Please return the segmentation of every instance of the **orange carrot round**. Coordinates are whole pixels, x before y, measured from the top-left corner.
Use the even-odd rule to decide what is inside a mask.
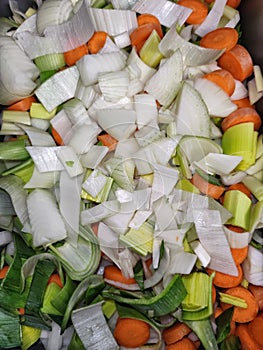
[[[36,98],[33,96],[29,96],[7,107],[7,110],[22,111],[28,111],[30,108],[32,103],[37,102]]]
[[[263,333],[262,335],[263,329],[263,313],[259,313],[248,325],[248,327],[253,337],[262,347],[263,349]]]
[[[248,253],[248,246],[246,246],[242,248],[230,248],[233,259],[236,264],[237,265],[238,265],[244,262],[244,261],[247,257]]]
[[[48,284],[55,283],[61,288],[63,288],[63,284],[59,275],[60,274],[54,273],[50,276],[50,277],[48,281]]]
[[[185,324],[180,322],[176,322],[175,324],[168,328],[164,329],[162,335],[164,342],[168,345],[176,342],[180,340],[191,332],[191,329]]]
[[[227,190],[237,190],[243,193],[250,199],[252,199],[252,195],[250,191],[243,183],[240,182],[229,186]],[[236,229],[231,229],[234,230]]]
[[[245,288],[241,286],[235,286],[237,287],[230,288],[225,291],[226,294],[243,299],[247,304],[247,308],[243,308],[235,306],[234,305],[234,310],[232,319],[236,322],[241,323],[246,323],[252,321],[257,315],[259,310],[259,306],[255,298],[251,292]],[[223,310],[227,309],[227,308],[231,307],[231,305],[226,303],[221,303],[221,306]]]
[[[4,279],[5,278],[8,271],[9,267],[10,266],[6,265],[1,269],[0,270],[0,279]]]
[[[131,45],[136,47],[137,52],[139,52],[142,47],[147,39],[149,37],[153,30],[156,30],[161,39],[163,36],[162,29],[160,24],[155,23],[151,22],[152,23],[146,23],[139,26],[130,33],[130,35]]]
[[[224,192],[225,191],[225,187],[223,186],[219,186],[212,184],[208,182],[204,179],[197,173],[195,173],[192,178],[191,181],[202,193],[208,195],[213,198],[215,199],[219,199]]]
[[[193,11],[192,12],[189,16],[186,21],[186,23],[191,24],[200,24],[204,21],[208,14],[208,8],[206,4],[199,0],[180,0],[176,3],[178,4],[191,9]]]
[[[206,34],[201,38],[200,42],[200,46],[207,48],[218,49],[220,50],[225,49],[226,51],[230,50],[237,44],[238,40],[238,33],[234,28],[226,27],[221,27],[223,28],[218,28],[211,31]]]
[[[216,301],[216,292],[217,294],[215,286],[213,284],[212,287],[212,303],[214,304]]]
[[[64,141],[63,140],[57,131],[52,127],[51,129],[51,133],[54,140],[55,140],[56,144],[61,146],[64,145]]]
[[[246,97],[238,100],[232,100],[232,102],[236,104],[238,108],[247,107],[255,108],[254,105],[251,105],[249,98]]]
[[[196,349],[195,345],[193,341],[186,337],[182,339],[175,343],[167,345],[165,348],[165,350],[194,350]]]
[[[243,277],[243,273],[242,269],[240,265],[237,265],[238,275],[238,276],[229,275],[218,271],[215,272],[215,276],[213,280],[213,284],[218,287],[223,288],[229,288],[238,286],[242,281]],[[208,268],[206,269],[209,275],[213,272],[215,271]]]
[[[103,145],[109,148],[109,151],[111,151],[115,150],[117,145],[118,141],[109,134],[105,133],[104,134],[98,135],[97,138]]]
[[[155,16],[151,14],[145,13],[141,14],[137,17],[138,26],[140,26],[147,23],[155,23],[160,25],[160,23],[159,19]]]
[[[224,118],[221,124],[222,131],[224,132],[229,128],[235,125],[242,123],[253,122],[254,124],[254,129],[255,131],[259,130],[260,127],[262,123],[261,117],[260,116],[254,108],[250,107],[242,107],[244,108],[239,108],[237,109],[226,117]]]
[[[257,285],[249,284],[248,288],[251,293],[253,294],[257,301],[259,305],[259,309],[262,310],[263,310],[263,286]]]
[[[242,0],[227,0],[226,6],[227,5],[235,9],[240,5],[241,1]]]
[[[116,324],[114,331],[114,336],[118,344],[125,347],[130,348],[134,348],[142,346],[148,341],[150,334],[150,328],[149,324],[141,320],[130,318],[119,318]]]
[[[19,314],[22,315],[26,314],[25,313],[25,308],[21,307],[17,309]]]
[[[121,271],[117,266],[113,265],[109,265],[104,267],[104,278],[110,280],[112,280],[116,282],[127,284],[132,284],[136,283],[136,280],[133,278],[128,278],[124,277]]]
[[[244,46],[237,43],[233,48],[223,53],[219,58],[217,62],[220,67],[227,70],[232,74],[234,78],[240,81],[243,81],[250,76],[253,72],[253,62],[250,54]]]
[[[242,228],[241,227],[227,224],[228,225],[225,225],[228,229],[238,233],[243,233],[245,230]]]
[[[80,59],[85,55],[89,53],[88,47],[87,44],[84,44],[74,49],[68,51],[64,53],[64,55],[65,61],[67,66],[72,66]]]
[[[93,35],[89,40],[87,44],[89,52],[92,54],[96,54],[102,49],[105,44],[108,35],[106,32],[102,31],[98,31],[93,34]]]
[[[235,89],[235,81],[231,73],[228,71],[224,69],[220,69],[211,72],[204,75],[203,78],[207,79],[215,83],[216,84],[230,96],[232,95]]]
[[[236,330],[236,336],[238,336],[241,344],[242,344],[242,350],[262,350],[262,346],[258,343],[257,343],[256,339],[252,336],[251,332],[248,326],[248,324],[238,324]]]

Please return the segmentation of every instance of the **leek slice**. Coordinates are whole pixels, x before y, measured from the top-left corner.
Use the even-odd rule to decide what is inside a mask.
[[[163,56],[160,51],[159,52],[158,46],[161,40],[156,30],[153,30],[151,34],[145,42],[143,46],[140,51],[140,56],[143,62],[150,66],[151,67],[156,68],[160,62],[163,57]]]
[[[258,201],[262,201],[263,199],[263,183],[255,177],[250,175],[247,175],[242,181],[249,189],[251,191]]]
[[[198,91],[188,83],[184,81],[176,99],[176,125],[177,133],[183,135],[200,136],[210,138],[210,119],[207,107]]]
[[[23,326],[21,327],[22,335],[22,350],[26,350],[31,347],[34,343],[36,343],[39,338],[40,338],[41,333],[41,329],[36,328],[27,326]]]
[[[213,330],[211,322],[209,318],[204,318],[206,319],[190,321],[192,320],[185,320],[184,323],[189,326],[196,335],[197,335],[201,342],[205,350],[218,350],[218,346],[216,341],[215,334]]]
[[[73,325],[83,344],[86,349],[95,350],[99,348],[107,350],[115,350],[120,349],[107,323],[102,311],[102,303],[98,303],[92,305],[80,308],[73,311],[71,317]]]
[[[56,108],[50,112],[47,111],[41,103],[32,103],[30,109],[30,117],[33,118],[37,118],[49,120],[53,118],[55,116],[56,112]]]
[[[1,142],[0,145],[0,159],[3,160],[25,160],[29,157],[29,153],[27,151],[25,147],[26,145],[26,140],[24,139],[17,139],[19,140]]]
[[[166,315],[170,313],[175,311],[185,297],[187,293],[181,278],[179,275],[174,275],[168,285],[158,295],[151,297],[136,297],[132,294],[133,297],[127,297],[123,296],[119,290],[103,290],[102,295],[107,299],[112,299],[118,302],[123,304],[127,304],[144,314],[150,313],[153,317],[158,316]]]
[[[254,123],[241,123],[231,127],[226,130],[222,137],[222,143],[223,153],[231,155],[240,156],[244,159],[237,165],[236,170],[246,171],[251,165],[253,165],[255,162],[257,143],[257,137],[258,133],[254,129]]]
[[[227,221],[227,225],[228,224],[241,227],[246,231],[250,230],[249,229],[252,202],[243,192],[235,190],[230,190],[232,191],[226,191],[224,199],[224,203],[223,205],[228,211],[232,213],[232,218],[231,218]]]
[[[21,334],[19,315],[15,315],[11,313],[9,313],[0,308],[0,347],[3,348],[11,348],[21,346]]]

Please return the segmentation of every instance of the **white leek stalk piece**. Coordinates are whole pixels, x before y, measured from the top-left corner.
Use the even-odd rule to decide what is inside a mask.
[[[64,102],[74,97],[79,77],[79,72],[76,66],[73,66],[57,73],[47,80],[36,89],[35,92],[36,95],[46,109],[50,112],[55,108]]]
[[[97,117],[98,123],[101,127],[104,130],[117,140],[121,140],[129,138],[136,130],[136,112],[132,110],[120,109],[102,109],[97,111]]]
[[[226,238],[223,228],[221,217],[219,212],[215,210],[200,210],[196,212],[194,221],[197,234],[200,241],[203,246],[210,256],[212,261],[208,264],[210,268],[220,272],[226,273],[230,275],[237,276],[238,272],[230,250],[229,244]],[[220,249],[217,248],[220,246]]]
[[[134,212],[126,213],[120,213],[118,212],[108,217],[103,220],[103,224],[104,223],[115,232],[118,234],[125,234],[129,229],[129,224],[134,215]]]
[[[80,221],[80,209],[81,203],[80,198],[81,188],[81,184],[83,180],[83,176],[82,174],[76,177],[70,177],[66,171],[62,171],[60,174],[59,183],[59,207],[61,215],[63,218],[67,229],[69,227],[71,230],[68,230],[68,235],[71,239],[71,231],[72,229],[74,233],[75,241],[76,243],[78,234]]]
[[[11,104],[26,97],[31,94],[36,87],[35,81],[39,74],[39,71],[37,67],[11,37],[3,36],[0,39],[0,59],[1,63],[0,80],[0,104],[7,105]]]
[[[133,137],[127,139],[119,141],[117,144],[115,151],[115,157],[120,157],[124,158],[128,157],[129,158],[140,149],[140,148],[135,138]]]
[[[231,100],[236,100],[248,97],[248,90],[246,86],[241,81],[234,79],[235,81],[235,89],[232,95],[230,96]]]
[[[197,258],[198,257],[194,254],[187,252],[184,251],[183,248],[175,244],[169,244],[170,256],[170,263],[167,269],[163,279],[165,281],[170,277],[177,273],[186,274],[190,274],[196,262]]]
[[[68,146],[61,146],[57,154],[59,160],[60,160],[68,174],[71,178],[75,177],[83,173],[83,168],[80,162],[79,157],[74,151],[72,147]]]
[[[214,153],[210,153],[207,155],[199,161],[197,162],[193,162],[192,165],[194,168],[198,168],[206,172],[206,173],[222,175],[226,175],[231,173],[241,161],[243,157],[239,156],[230,155]]]
[[[156,71],[157,70],[153,68],[144,63],[138,55],[135,47],[133,47],[127,60],[127,67],[130,72],[131,76],[131,78],[136,78],[140,80],[144,85],[148,80]]]
[[[58,181],[59,179],[59,171],[41,172],[40,173],[35,165],[33,172],[33,173],[30,179],[24,186],[25,189],[29,189],[40,188],[49,189],[53,188]]]
[[[26,148],[39,172],[59,171],[64,170],[64,166],[63,165],[58,158],[57,154],[62,146],[54,147],[45,147],[31,146],[27,146]]]
[[[74,15],[67,21],[64,21],[63,23],[56,25],[47,26],[44,31],[44,35],[51,38],[52,40],[59,44],[61,52],[65,52],[75,48],[82,45],[90,39],[94,32],[94,28],[89,17],[89,12],[86,6],[85,1],[78,3],[81,4]]]
[[[131,45],[131,41],[130,39],[129,32],[127,31],[118,35],[114,36],[114,41],[115,43],[118,48],[124,48]]]
[[[103,203],[97,205],[91,208],[82,211],[81,214],[81,223],[83,226],[100,221],[108,217],[117,213],[119,209],[119,203],[116,199],[112,201],[107,201]]]
[[[251,104],[254,104],[261,99],[263,95],[263,91],[259,91],[257,90],[256,79],[254,78],[250,80],[247,85],[248,86],[248,90],[249,100]]]
[[[75,98],[79,99],[82,102],[86,109],[88,109],[95,100],[98,95],[95,90],[93,86],[86,86],[81,82],[83,81],[79,80],[76,90],[75,94]]]
[[[64,145],[68,143],[70,138],[72,137],[73,131],[72,129],[73,125],[70,120],[65,111],[62,109],[54,116],[50,122],[52,126],[60,136],[63,141]]]
[[[93,169],[97,168],[97,166],[98,166],[109,151],[108,147],[104,146],[101,146],[93,145],[88,152],[85,153],[80,156],[80,161],[83,167]]]
[[[242,232],[242,235],[240,235],[240,233],[235,232],[229,229],[225,226],[224,225],[224,230],[228,241],[231,248],[235,248],[240,249],[245,247],[249,245],[250,242],[252,237],[252,233],[248,232]]]
[[[207,107],[199,92],[193,87],[185,81],[182,86],[177,97],[176,102],[176,129],[178,134],[184,135],[201,136],[209,138],[210,136],[210,119]]]
[[[85,86],[91,85],[97,83],[98,79],[99,73],[102,73],[118,71],[124,68],[126,63],[126,59],[124,55],[120,52],[113,52],[111,53],[87,55],[83,56],[76,64],[80,73],[80,76]]]
[[[73,125],[79,124],[77,125],[86,124],[91,124],[92,122],[82,101],[76,98],[73,98],[63,104],[63,109]]]
[[[76,126],[73,131],[72,136],[69,141],[68,145],[71,146],[78,155],[83,154],[89,151],[93,145],[97,142],[97,135],[102,131],[94,121],[92,124],[85,125]]]
[[[230,97],[226,94],[224,90],[214,83],[207,79],[199,78],[194,81],[194,88],[199,92],[207,107],[209,115],[215,117],[225,117],[237,109],[237,106],[231,101]]]
[[[127,70],[125,70],[120,71],[103,73],[99,74],[98,78],[98,82],[101,92],[104,97],[106,101],[110,101],[114,102],[119,100],[127,95],[129,85],[130,81],[129,77],[129,73]]]
[[[62,341],[61,328],[56,322],[52,321],[51,328],[52,326],[51,332],[49,333],[47,345],[45,348],[47,349],[45,350],[60,350],[62,346]]]
[[[85,307],[73,310],[71,317],[73,325],[85,348],[91,350],[95,350],[99,348],[105,350],[118,350],[119,347],[107,323],[102,311],[102,303],[98,303],[90,306]]]
[[[138,26],[137,21],[136,13],[134,11],[128,10],[101,9],[97,8],[88,8],[88,12],[95,31],[104,31],[111,36],[115,36],[122,33],[126,32],[130,32]]]
[[[211,258],[210,256],[199,241],[194,241],[190,243],[190,245],[194,252],[197,256],[201,263],[203,267],[207,267],[211,260]]]
[[[244,276],[249,283],[256,285],[262,286],[263,284],[263,255],[261,251],[257,249],[252,246],[249,246],[247,259],[244,261],[242,265],[244,273]]]
[[[82,186],[83,189],[87,192],[93,197],[97,197],[100,192],[106,184],[107,182],[107,176],[106,176],[97,169],[94,169],[94,170],[83,183]]]
[[[132,219],[129,223],[129,228],[132,228],[138,230],[141,225],[149,218],[152,213],[152,210],[139,210],[137,211],[136,211]]]
[[[67,237],[67,232],[63,220],[59,211],[57,203],[55,198],[51,191],[44,189],[35,189],[28,195],[27,202],[28,211],[31,227],[31,231],[33,238],[33,247],[45,246],[64,239]]]
[[[21,125],[22,124],[18,125],[25,131],[29,138],[32,146],[54,146],[56,145],[55,142],[49,133],[47,132],[31,126]]]
[[[159,45],[159,49],[164,56],[168,57],[179,48],[183,56],[183,60],[185,65],[194,66],[204,65],[213,62],[219,58],[225,50],[220,50],[205,48],[187,41],[180,36],[177,31],[177,26],[173,25],[170,29],[165,35],[161,41]]]
[[[213,5],[205,19],[197,28],[194,33],[201,37],[202,37],[209,32],[217,28],[221,18],[223,16],[224,10],[227,0],[215,0],[214,4]]]
[[[134,96],[135,108],[135,109],[137,116],[137,125],[139,129],[146,125],[152,121],[153,121],[157,122],[158,114],[156,103],[154,97],[148,94],[138,94]]]
[[[158,18],[161,24],[167,27],[171,27],[175,23],[180,24],[178,25],[183,25],[193,10],[179,5],[170,1],[164,0],[153,0],[149,1],[145,0],[138,0],[132,8],[132,10],[142,14],[147,13],[154,15]]]
[[[146,83],[145,90],[157,100],[159,101],[159,103],[165,107],[168,107],[172,102],[176,96],[180,88],[181,83],[183,75],[183,64],[182,55],[180,50],[176,50],[172,55],[163,62],[158,70]]]
[[[155,229],[161,232],[163,231],[172,230],[177,230],[178,226],[176,220],[175,214],[171,204],[169,203],[167,198],[166,196],[162,196],[162,197],[155,201],[152,206],[155,217]]]
[[[153,202],[158,199],[164,195],[168,196],[171,192],[176,184],[179,178],[179,174],[178,170],[164,166],[156,164],[155,166],[154,164],[154,171],[152,188],[152,192],[151,201]]]

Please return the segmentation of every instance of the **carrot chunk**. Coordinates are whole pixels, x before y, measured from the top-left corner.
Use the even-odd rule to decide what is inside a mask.
[[[88,46],[85,44],[82,45],[74,49],[68,51],[64,53],[64,55],[65,61],[67,66],[72,66],[80,59],[85,55],[89,53]]]
[[[253,122],[254,124],[254,129],[255,131],[259,130],[260,127],[262,123],[261,117],[260,116],[254,108],[250,107],[242,107],[244,108],[239,108],[237,109],[226,117],[223,120],[221,124],[222,131],[224,132],[229,128],[235,125],[242,123]]]
[[[217,61],[220,67],[227,70],[232,74],[234,78],[240,81],[243,81],[250,76],[253,72],[253,62],[250,54],[244,46],[237,43],[232,49],[225,52],[221,55]]]
[[[191,24],[200,24],[204,21],[208,14],[208,8],[206,4],[199,0],[179,0],[177,3],[182,6],[190,8],[192,11],[192,12],[186,20],[186,23]]]
[[[127,284],[131,284],[136,283],[136,280],[133,278],[128,278],[124,277],[121,271],[117,266],[113,265],[109,265],[104,267],[104,278],[110,280],[121,283]]]
[[[219,86],[220,88],[226,92],[228,96],[231,96],[233,93],[235,89],[235,82],[234,78],[230,72],[224,69],[220,69],[212,72],[208,73],[203,76],[203,78],[207,79],[213,82]]]
[[[34,96],[29,96],[7,107],[7,110],[22,111],[26,111],[30,110],[31,104],[38,101],[36,99]]]
[[[5,278],[8,271],[9,267],[10,266],[6,265],[1,269],[0,270],[0,279],[4,279]]]
[[[247,324],[238,324],[236,330],[236,334],[239,338],[242,345],[242,350],[262,350],[262,346],[258,343],[257,342],[255,338],[253,337],[251,332]]]
[[[150,328],[149,324],[141,320],[130,318],[118,318],[116,326],[114,330],[114,336],[118,344],[125,347],[130,348],[134,348],[142,346],[148,341],[150,334]]]
[[[162,29],[160,24],[152,22],[149,23],[146,23],[139,26],[130,33],[130,35],[131,45],[136,47],[137,52],[139,52],[142,47],[147,39],[149,37],[153,30],[156,30],[161,39],[163,36]]]
[[[193,184],[195,186],[204,194],[208,195],[213,198],[215,199],[219,199],[224,192],[225,191],[225,187],[223,186],[219,186],[212,184],[208,182],[204,179],[197,173],[195,173],[192,178],[191,181]]]
[[[93,34],[93,35],[89,40],[87,44],[88,45],[88,49],[91,54],[96,54],[102,49],[105,44],[108,35],[106,32],[102,31],[98,31]]]
[[[223,28],[218,28],[211,31],[206,34],[201,38],[200,42],[200,46],[207,48],[218,49],[220,50],[225,49],[226,51],[230,50],[237,44],[238,40],[238,33],[234,28],[226,27],[221,27]]]
[[[168,328],[164,329],[163,333],[162,334],[164,342],[168,345],[176,342],[180,340],[191,332],[191,329],[185,324],[180,322],[176,322],[175,324]]]
[[[237,265],[238,272],[238,276],[229,275],[218,271],[215,272],[215,276],[213,280],[213,284],[218,287],[225,288],[229,288],[238,286],[242,281],[243,277],[243,271],[240,265]],[[208,268],[206,269],[209,275],[214,271]]]
[[[259,309],[262,310],[263,310],[263,286],[257,285],[249,284],[248,288],[251,293],[253,294],[257,301],[259,305]]]
[[[177,342],[166,346],[165,349],[168,350],[194,350],[196,349],[195,345],[193,341],[186,337]]]

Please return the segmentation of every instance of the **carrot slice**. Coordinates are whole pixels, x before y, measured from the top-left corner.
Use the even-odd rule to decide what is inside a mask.
[[[9,267],[10,266],[6,265],[1,269],[0,270],[0,279],[4,279],[5,278],[8,271]]]
[[[108,150],[111,151],[115,150],[117,145],[118,141],[109,134],[105,133],[107,134],[104,134],[98,135],[97,139],[105,146],[106,146],[110,149]]]
[[[237,265],[241,264],[247,258],[248,252],[248,246],[246,246],[242,248],[230,248],[233,259],[236,264]]]
[[[229,288],[238,286],[242,281],[243,277],[243,271],[240,265],[237,265],[238,275],[238,276],[229,275],[218,271],[215,271],[215,276],[213,280],[213,284],[218,287],[223,288]],[[214,270],[207,268],[206,270],[209,275],[211,275]]]
[[[89,40],[87,44],[88,45],[88,49],[91,54],[95,54],[99,52],[103,47],[105,44],[108,35],[106,32],[102,31],[98,31],[93,34],[93,35]]]
[[[130,34],[131,45],[136,47],[137,52],[139,52],[142,47],[147,39],[149,37],[153,30],[156,30],[161,39],[163,36],[162,29],[160,24],[155,23],[151,22],[152,23],[146,23],[137,27],[137,28],[133,30]]]
[[[242,0],[227,0],[226,6],[227,5],[235,9],[240,5],[241,1]]]
[[[51,129],[51,133],[54,140],[55,140],[56,144],[61,146],[64,145],[64,141],[63,140],[57,131],[52,127]]]
[[[34,96],[29,96],[7,107],[7,110],[22,111],[26,111],[30,110],[31,104],[38,101],[36,99]]]
[[[67,66],[72,66],[80,59],[85,55],[89,53],[88,47],[87,44],[84,44],[74,49],[68,51],[64,53],[64,55],[65,61]]]
[[[243,299],[247,304],[247,308],[243,308],[235,306],[234,307],[233,318],[232,318],[235,322],[242,323],[246,323],[252,321],[257,315],[259,310],[259,306],[256,299],[252,293],[248,290],[245,288],[241,286],[235,286],[237,287],[230,288],[225,291],[226,294]],[[225,310],[230,307],[231,307],[231,305],[226,303],[221,303],[221,306],[223,310]]]
[[[248,288],[252,294],[253,294],[257,301],[259,305],[259,309],[262,310],[263,310],[263,286],[257,285],[249,284]]]
[[[238,108],[247,107],[255,108],[253,104],[252,106],[249,100],[250,99],[246,97],[238,100],[232,100],[232,102],[236,104]]]
[[[254,129],[255,131],[259,130],[260,127],[262,123],[261,117],[260,116],[254,108],[250,107],[242,107],[244,108],[239,108],[237,109],[226,117],[223,120],[221,124],[222,131],[224,132],[229,128],[235,125],[242,123],[253,122],[254,124]]]
[[[124,277],[121,271],[117,266],[113,265],[109,265],[104,267],[104,278],[109,280],[113,280],[113,281],[122,283],[127,284],[132,284],[136,283],[136,280],[133,278],[128,278]]]
[[[186,337],[182,339],[175,343],[167,345],[165,348],[167,350],[194,350],[196,349],[195,345],[193,341]]]
[[[140,26],[147,23],[155,23],[160,25],[160,23],[159,19],[155,16],[151,14],[145,13],[141,14],[137,17],[138,26]]]
[[[208,182],[204,179],[197,173],[195,173],[192,178],[191,180],[192,184],[196,186],[202,193],[210,196],[215,199],[219,199],[220,196],[224,193],[225,189],[225,187],[223,186],[219,186],[212,184]]]
[[[232,74],[234,78],[240,81],[243,81],[250,76],[253,72],[253,62],[250,54],[244,46],[237,43],[233,48],[225,52],[221,55],[217,61],[220,67],[227,70]]]
[[[227,190],[237,190],[242,192],[250,199],[252,199],[252,195],[249,189],[244,184],[239,182],[239,183],[234,184],[229,186]],[[235,230],[234,228],[233,230]]]
[[[48,284],[55,283],[61,288],[63,288],[63,284],[59,275],[60,274],[54,273],[50,276],[50,277],[48,281]]]
[[[253,337],[262,347],[263,349],[263,338],[262,334],[263,328],[262,329],[263,323],[263,313],[259,313],[248,325],[248,327],[251,332]]]
[[[262,350],[262,346],[258,343],[257,342],[255,338],[253,337],[251,332],[248,326],[248,324],[238,324],[236,330],[236,336],[238,336],[241,344],[242,344],[242,350]]]
[[[20,315],[24,315],[25,313],[25,308],[21,307],[17,309],[19,310],[18,311]]]
[[[225,225],[228,229],[238,233],[243,233],[245,230],[242,228],[238,226],[235,226],[227,224],[228,225]]]
[[[149,324],[141,320],[130,318],[119,318],[117,321],[116,326],[114,330],[114,336],[118,344],[125,347],[130,348],[134,348],[142,346],[148,341],[150,334],[150,328]]]
[[[238,33],[234,28],[226,27],[221,27],[223,28],[218,28],[211,31],[206,34],[201,38],[200,42],[200,46],[207,48],[218,49],[220,50],[225,49],[226,51],[230,50],[237,44],[238,40]]]
[[[208,12],[208,6],[201,1],[199,0],[180,0],[176,3],[178,4],[185,7],[192,9],[192,12],[186,20],[186,23],[189,24],[200,24],[204,21],[207,16]]]
[[[191,332],[191,329],[185,324],[180,322],[176,322],[175,324],[168,328],[164,329],[162,335],[164,342],[168,345],[176,342],[180,340]]]
[[[228,96],[231,96],[233,93],[235,89],[235,81],[231,73],[228,71],[224,69],[220,69],[211,72],[204,75],[203,78],[207,79],[215,83],[216,84],[228,94]]]
[[[214,304],[216,301],[216,292],[217,294],[215,286],[213,284],[212,287],[212,303]]]

